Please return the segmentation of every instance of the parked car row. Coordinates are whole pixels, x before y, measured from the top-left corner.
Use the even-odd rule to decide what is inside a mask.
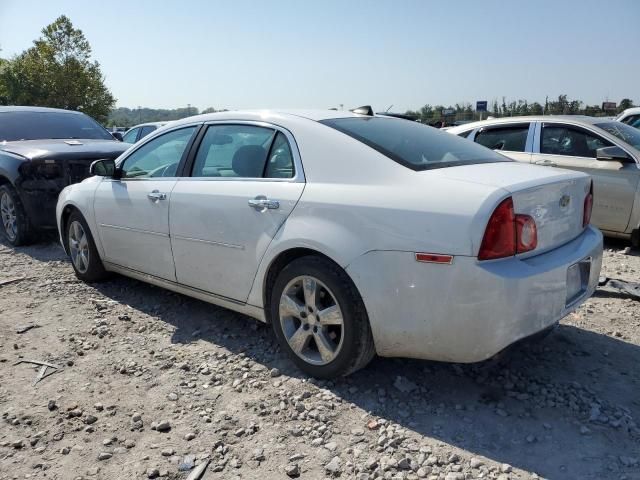
[[[638,247],[640,240],[640,130],[621,122],[586,116],[535,116],[502,118],[472,123],[450,129],[446,132],[463,137],[497,151],[517,161],[539,165],[564,168],[584,172],[592,176],[594,190],[593,223],[607,235],[629,239]]]
[[[348,374],[366,365],[375,354],[471,363],[488,358],[517,340],[546,331],[591,295],[597,284],[602,258],[602,234],[590,221],[611,235],[638,240],[640,221],[640,131],[630,126],[634,122],[574,116],[516,117],[469,123],[442,131],[364,106],[353,111],[274,111],[220,112],[167,123],[141,124],[130,129],[121,143],[90,117],[78,112],[32,107],[0,107],[0,213],[5,238],[16,247],[31,240],[38,230],[56,227],[78,278],[95,283],[113,271],[235,310],[272,324],[276,337],[297,365],[310,375],[327,378]]]

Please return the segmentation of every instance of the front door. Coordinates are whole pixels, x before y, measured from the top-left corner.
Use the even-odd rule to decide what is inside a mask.
[[[246,301],[264,252],[297,203],[304,188],[304,184],[297,151],[289,134],[274,127],[244,123],[240,124],[215,124],[208,127],[194,158],[190,176],[179,179],[172,193],[170,207],[170,229],[177,279],[180,283],[238,301]]]
[[[539,153],[534,153],[534,164],[565,168],[584,172],[592,176],[593,184],[594,201],[591,220],[594,225],[601,229],[614,232],[625,232],[629,221],[639,179],[639,173],[635,163],[626,163],[618,161],[603,161],[595,159],[597,148],[612,146],[611,142],[596,134],[580,127],[558,123],[543,123],[540,137]]]
[[[187,127],[168,132],[145,143],[127,156],[119,166],[122,171],[120,179],[104,179],[96,189],[94,205],[95,217],[104,251],[105,261],[175,282],[175,269],[172,256],[169,234],[169,199],[177,181],[177,169],[196,127]]]

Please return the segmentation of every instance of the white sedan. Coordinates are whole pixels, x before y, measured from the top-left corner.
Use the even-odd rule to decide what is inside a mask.
[[[366,365],[375,354],[458,362],[474,362],[487,359],[516,341],[548,329],[589,297],[596,287],[602,260],[602,234],[589,224],[592,201],[591,178],[583,173],[531,166],[512,161],[484,147],[415,122],[379,116],[332,111],[253,111],[216,113],[182,119],[151,134],[115,160],[94,161],[91,178],[63,190],[56,209],[61,241],[79,278],[94,283],[112,271],[216,304],[271,323],[281,346],[305,373],[326,378],[348,374]]]

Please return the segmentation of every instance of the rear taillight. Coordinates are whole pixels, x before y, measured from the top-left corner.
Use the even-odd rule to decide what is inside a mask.
[[[493,213],[487,225],[478,255],[478,260],[485,260],[502,258],[530,251],[537,247],[537,228],[534,220],[530,215],[514,214],[513,199],[509,197],[500,203]]]
[[[583,217],[583,228],[585,228],[590,222],[593,204],[593,182],[591,182],[590,189],[586,196],[584,200]]]

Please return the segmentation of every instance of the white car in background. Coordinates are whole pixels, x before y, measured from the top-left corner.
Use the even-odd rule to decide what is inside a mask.
[[[516,341],[550,328],[592,294],[598,282],[602,257],[602,234],[589,224],[592,180],[583,173],[535,167],[514,162],[485,148],[421,124],[400,119],[333,111],[251,111],[214,113],[182,119],[140,141],[115,161],[96,161],[92,166],[93,177],[63,190],[56,207],[60,236],[78,277],[89,282],[101,280],[107,271],[116,272],[216,304],[271,323],[281,346],[302,370],[313,376],[325,378],[348,374],[366,365],[375,354],[470,363],[486,359]]]
[[[625,110],[615,119],[618,121],[624,123],[640,130],[640,107],[634,107]]]
[[[501,153],[520,162],[576,170],[589,174],[593,178],[594,198],[592,222],[607,235],[631,240],[633,245],[640,246],[640,130],[611,119],[583,116],[531,116],[500,118],[474,123],[450,129],[448,133],[464,137]]]
[[[148,122],[146,123],[140,124],[132,127],[123,134],[122,142],[133,144],[145,137],[154,131],[166,125],[171,122]]]

